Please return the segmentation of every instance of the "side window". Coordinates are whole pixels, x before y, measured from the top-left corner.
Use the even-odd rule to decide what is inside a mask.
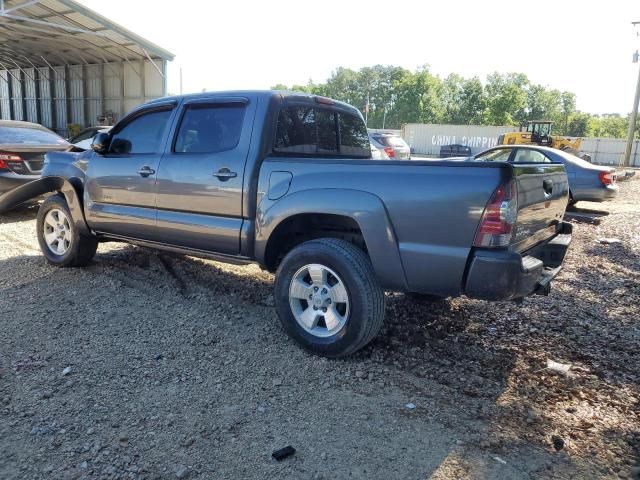
[[[523,149],[518,149],[514,159],[514,163],[551,163],[550,159],[549,159],[541,152],[535,150]]]
[[[475,160],[480,161],[504,162],[508,161],[512,151],[512,149],[495,149],[497,150],[492,150],[479,155],[475,157]]]
[[[188,107],[183,115],[174,145],[173,151],[177,153],[216,153],[234,149],[239,143],[246,109],[244,104],[239,103],[235,104],[201,105]]]
[[[169,109],[165,110],[158,110],[143,114],[135,118],[124,126],[121,130],[114,134],[111,142],[110,153],[119,155],[136,154],[146,154],[158,152],[161,147],[160,143],[172,111]]]
[[[371,157],[370,142],[366,127],[362,119],[356,116],[343,113],[339,113],[340,143],[340,154],[345,156],[367,158]]]

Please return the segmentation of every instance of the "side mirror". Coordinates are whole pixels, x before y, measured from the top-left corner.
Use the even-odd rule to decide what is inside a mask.
[[[106,153],[108,151],[110,142],[112,137],[107,133],[103,132],[100,132],[95,135],[91,145],[91,149],[97,153],[102,154]]]

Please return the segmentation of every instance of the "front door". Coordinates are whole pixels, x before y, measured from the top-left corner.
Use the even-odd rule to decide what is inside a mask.
[[[124,120],[113,129],[109,149],[105,155],[94,153],[89,162],[85,192],[85,207],[87,214],[87,221],[91,228],[98,232],[143,239],[153,239],[156,226],[156,178],[164,145],[167,139],[169,123],[175,109],[174,103],[143,110]]]
[[[157,223],[160,241],[167,244],[219,253],[237,255],[240,251],[240,234],[243,222],[242,202],[244,169],[249,148],[256,105],[249,98],[230,96],[199,98],[185,103],[176,128],[176,133],[161,161],[157,176]]]

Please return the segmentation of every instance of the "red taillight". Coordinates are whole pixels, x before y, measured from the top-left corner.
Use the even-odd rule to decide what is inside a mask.
[[[498,187],[492,195],[485,209],[479,226],[474,239],[474,246],[479,247],[505,247],[510,244],[513,227],[516,222],[518,209],[517,196],[517,190],[514,180],[509,183]]]
[[[12,153],[8,153],[0,152],[0,169],[7,169],[9,168],[7,163],[5,162],[10,161],[22,161],[22,158],[18,155]]]
[[[384,150],[385,152],[389,158],[395,158],[395,150],[391,147],[385,147]]]
[[[599,174],[599,178],[602,184],[606,186],[609,185],[615,184],[616,180],[616,172],[613,170],[609,171],[601,171]]]

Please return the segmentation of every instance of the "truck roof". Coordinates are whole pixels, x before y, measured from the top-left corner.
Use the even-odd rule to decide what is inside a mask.
[[[317,98],[331,100],[334,105],[361,115],[358,109],[347,103],[333,99],[303,92],[282,90],[229,90],[227,91],[214,91],[163,97],[155,99],[145,103],[144,105],[150,105],[157,103],[165,102],[169,100],[179,101],[184,99],[186,100],[202,98],[207,98],[226,95],[249,95],[267,98],[280,97],[285,99],[307,100],[315,103]]]

